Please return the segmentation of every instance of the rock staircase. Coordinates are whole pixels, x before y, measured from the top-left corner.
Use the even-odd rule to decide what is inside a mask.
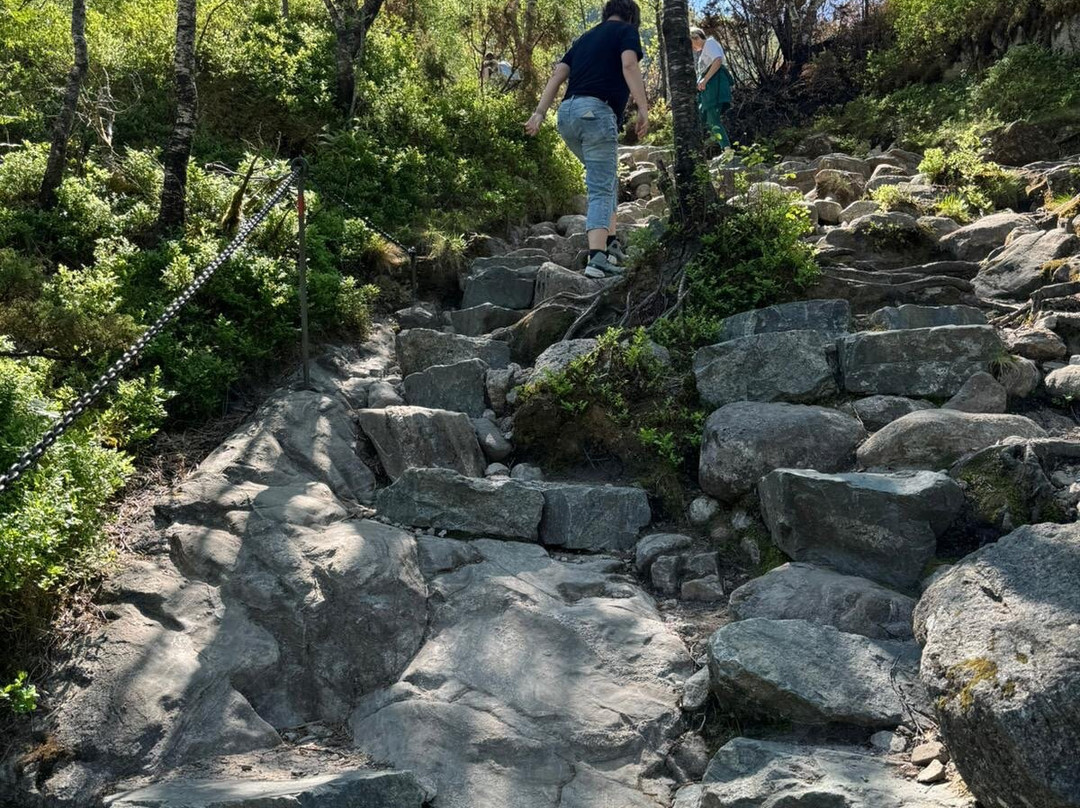
[[[918,157],[895,151],[866,162],[838,154],[777,167],[762,183],[794,179],[819,225],[820,252],[830,264],[810,299],[729,317],[720,342],[697,353],[693,374],[708,406],[690,533],[652,532],[649,496],[633,483],[546,479],[543,469],[515,461],[513,410],[520,388],[535,374],[560,367],[596,346],[592,339],[561,341],[601,283],[583,278],[584,216],[535,226],[473,263],[461,281],[461,307],[411,306],[359,348],[332,349],[318,361],[312,389],[284,388],[159,505],[163,544],[110,581],[104,596],[107,621],[63,674],[50,725],[63,758],[48,767],[26,767],[17,785],[23,804],[94,805],[102,794],[117,808],[292,805],[463,808],[710,808],[824,804],[862,808],[969,808],[975,803],[958,778],[950,751],[966,771],[1000,733],[1019,732],[1034,749],[1000,788],[1051,795],[1054,755],[1045,738],[1000,706],[1019,691],[1036,709],[1073,710],[1080,701],[1055,695],[1078,643],[1065,627],[1077,620],[1080,541],[1075,525],[1034,527],[927,577],[943,546],[976,530],[1001,535],[1028,521],[1076,521],[1080,451],[1062,417],[1032,403],[1044,372],[1076,385],[1060,362],[1080,336],[1046,323],[1002,332],[987,322],[1010,306],[984,292],[1028,286],[997,282],[1018,229],[1036,236],[1025,249],[1056,256],[1072,244],[1027,216],[1001,213],[966,227],[869,209],[867,186],[903,183],[932,196],[913,170]],[[664,203],[654,187],[656,153],[628,148],[623,228],[655,227]],[[771,545],[791,561],[750,580],[716,551],[719,543],[741,548],[745,570]],[[702,728],[720,713],[738,714],[748,736],[729,738],[712,758]],[[965,638],[963,629],[977,589],[991,600]],[[1009,609],[1024,624],[1003,634],[994,616]],[[950,734],[950,750],[937,743],[934,700]],[[907,256],[879,241],[884,231],[908,246]],[[1020,573],[1052,563],[1035,584]],[[1050,795],[1033,806],[1074,806]],[[1021,657],[1053,660],[1035,671]]]

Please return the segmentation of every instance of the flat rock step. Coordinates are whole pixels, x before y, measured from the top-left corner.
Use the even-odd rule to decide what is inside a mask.
[[[106,798],[105,803],[110,808],[271,808],[291,806],[298,808],[419,808],[432,796],[410,772],[374,771],[354,771],[343,774],[274,781],[239,780],[231,781],[189,781],[181,780],[157,784]]]
[[[724,746],[713,759],[701,784],[684,787],[677,793],[674,808],[779,808],[789,806],[832,806],[842,808],[971,808],[975,800],[955,794],[946,784],[928,787],[903,778],[895,765],[887,759],[867,754],[863,750],[851,748],[806,747],[737,737]]]
[[[546,545],[582,550],[631,550],[641,531],[652,519],[647,493],[642,488],[551,482],[520,481],[506,478],[474,479],[445,469],[415,468],[404,472],[394,484],[378,493],[378,514],[391,522],[436,530],[445,530],[456,535],[538,541]]]

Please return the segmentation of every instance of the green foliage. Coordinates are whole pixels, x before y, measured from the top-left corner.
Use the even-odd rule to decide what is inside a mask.
[[[965,198],[960,193],[949,193],[936,206],[936,215],[951,218],[961,224],[966,224],[974,221],[975,216],[971,206]]]
[[[877,202],[881,207],[883,211],[898,211],[919,214],[920,210],[919,203],[907,188],[891,185],[885,185],[877,188],[871,194],[871,199]]]
[[[681,513],[681,475],[694,469],[705,415],[698,402],[692,378],[678,372],[660,360],[644,328],[628,334],[612,328],[599,338],[596,350],[577,359],[560,373],[549,373],[527,385],[515,421],[515,435],[520,446],[554,463],[578,463],[598,450],[616,456],[642,478],[646,485],[664,499],[673,513]]]
[[[798,196],[765,191],[740,208],[719,207],[709,216],[717,222],[702,239],[702,249],[685,267],[687,291],[684,309],[673,318],[659,320],[651,329],[655,339],[670,349],[678,364],[687,365],[694,349],[714,342],[722,318],[741,312],[790,300],[815,280],[819,271],[812,248],[803,238],[813,231],[808,212],[798,204]]]
[[[131,471],[129,457],[103,444],[127,445],[153,432],[162,414],[160,406],[167,395],[157,384],[158,377],[153,373],[149,378],[129,383],[97,418],[88,418],[67,433],[50,449],[43,461],[14,488],[0,495],[0,614],[7,614],[13,600],[34,596],[32,590],[43,591],[77,571],[89,557],[100,551],[101,529],[106,517],[105,504]],[[21,361],[0,358],[0,467],[6,468],[47,430],[67,402],[66,397],[49,395],[55,363],[40,359]]]
[[[21,670],[16,676],[14,681],[0,689],[0,703],[6,703],[14,713],[18,715],[28,714],[36,710],[38,694],[36,688],[33,684],[28,683],[28,673]]]
[[[1013,47],[1004,57],[989,68],[984,77],[971,91],[971,100],[976,108],[993,114],[1005,121],[1038,117],[1051,117],[1060,110],[1075,109],[1080,103],[1080,57],[1061,54],[1035,45]]]
[[[983,158],[980,153],[981,144],[974,132],[969,131],[959,137],[954,147],[948,150],[938,148],[928,149],[918,170],[928,175],[932,183],[947,185],[956,189],[960,198],[973,209],[984,212],[997,208],[1016,207],[1021,200],[1025,184],[1019,175]]]

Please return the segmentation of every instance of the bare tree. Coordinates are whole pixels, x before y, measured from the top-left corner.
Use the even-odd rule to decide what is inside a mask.
[[[158,232],[166,233],[184,226],[187,172],[197,120],[197,92],[195,78],[196,0],[177,0],[176,45],[174,59],[174,75],[176,102],[176,111],[172,132],[163,155],[164,179],[158,223]]]
[[[87,43],[85,34],[86,0],[74,0],[71,18],[71,32],[74,54],[74,60],[68,75],[60,111],[54,123],[49,158],[39,194],[39,203],[44,208],[52,208],[56,203],[58,190],[62,181],[66,161],[68,144],[74,123],[81,86],[89,67]]]
[[[688,0],[664,0],[662,27],[668,73],[668,85],[673,118],[675,157],[674,169],[677,201],[678,217],[685,223],[691,222],[702,210],[706,199],[704,183],[699,179],[698,170],[704,163],[704,128],[699,115],[697,101],[695,58],[690,42]]]
[[[384,0],[323,0],[335,34],[335,51],[336,83],[335,104],[348,121],[355,115],[357,101],[356,84],[356,71],[362,59],[368,33],[382,8]]]

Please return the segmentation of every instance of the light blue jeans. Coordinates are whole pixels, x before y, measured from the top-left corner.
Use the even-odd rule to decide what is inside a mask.
[[[586,226],[588,230],[608,229],[618,203],[618,184],[617,161],[618,127],[615,113],[608,104],[596,98],[582,96],[564,100],[558,110],[558,130],[571,151],[585,166],[588,207]]]

